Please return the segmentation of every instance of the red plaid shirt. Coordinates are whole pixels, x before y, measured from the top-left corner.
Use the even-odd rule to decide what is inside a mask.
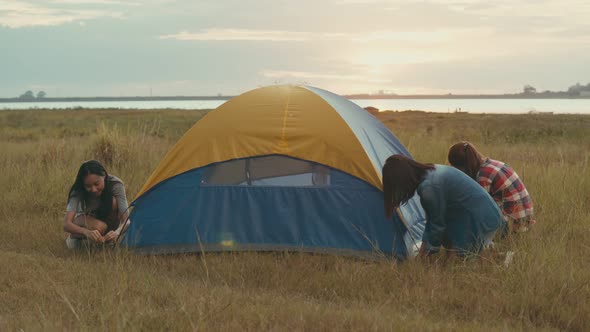
[[[509,166],[503,162],[487,158],[482,164],[477,175],[477,182],[491,195],[502,211],[504,215],[516,220],[528,217],[532,217],[533,213],[532,201],[528,192],[516,172]]]

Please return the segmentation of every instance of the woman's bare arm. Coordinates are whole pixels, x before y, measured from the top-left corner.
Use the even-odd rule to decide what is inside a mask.
[[[64,231],[73,234],[86,235],[86,233],[87,229],[84,228],[79,226],[74,223],[74,219],[76,215],[76,211],[68,211],[64,219],[64,228],[63,226]]]

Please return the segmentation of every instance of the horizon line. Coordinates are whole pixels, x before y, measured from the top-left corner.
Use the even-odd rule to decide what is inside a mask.
[[[348,99],[418,99],[434,99],[438,98],[451,99],[466,98],[464,99],[475,98],[530,98],[534,99],[539,98],[576,98],[585,99],[590,98],[590,96],[570,95],[565,92],[552,92],[548,93],[536,93],[532,94],[518,93],[490,94],[455,94],[451,93],[443,94],[375,94],[363,93],[339,95]],[[0,97],[0,102],[48,102],[71,101],[107,101],[160,100],[228,100],[240,95],[181,95],[167,96],[163,96],[80,96],[31,98],[9,97]]]

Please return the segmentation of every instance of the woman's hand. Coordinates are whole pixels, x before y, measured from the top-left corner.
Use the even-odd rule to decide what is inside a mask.
[[[102,243],[105,241],[104,238],[98,230],[86,230],[84,234],[88,239],[93,241],[97,243]]]
[[[115,231],[109,231],[104,237],[104,242],[109,242],[115,240],[119,235],[119,233]]]

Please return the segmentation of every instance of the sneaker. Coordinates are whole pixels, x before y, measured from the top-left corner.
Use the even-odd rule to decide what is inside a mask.
[[[490,241],[484,244],[484,249],[487,250],[491,250],[495,249],[496,246],[494,241]]]
[[[66,246],[69,249],[76,249],[80,247],[81,241],[80,239],[74,238],[69,235],[65,240]]]

